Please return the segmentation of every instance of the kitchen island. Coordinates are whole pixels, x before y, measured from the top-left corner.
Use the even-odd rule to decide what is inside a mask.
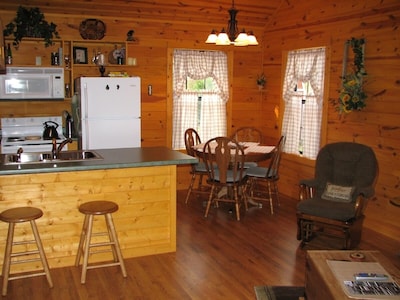
[[[50,267],[54,268],[74,265],[79,239],[84,217],[78,210],[79,205],[87,201],[102,200],[114,201],[119,205],[119,209],[113,216],[124,258],[172,252],[176,251],[176,165],[196,163],[198,159],[164,147],[144,148],[113,149],[107,150],[95,150],[103,159],[74,162],[0,165],[0,211],[17,206],[34,206],[43,210],[44,214],[37,222],[40,233]],[[17,224],[15,239],[27,239],[31,237],[29,223]],[[0,221],[0,253],[4,253],[5,241],[7,233],[7,224]],[[13,265],[12,270],[21,271],[39,267],[38,262],[33,262],[27,269],[26,265]],[[94,254],[92,261],[111,258],[110,253]],[[105,229],[103,218],[96,218],[95,228]]]

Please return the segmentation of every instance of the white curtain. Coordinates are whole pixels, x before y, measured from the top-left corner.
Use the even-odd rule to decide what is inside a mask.
[[[283,119],[282,132],[286,137],[285,153],[300,154],[311,159],[315,159],[319,151],[323,101],[324,85],[325,59],[325,48],[319,48],[317,49],[308,49],[292,51],[288,53],[287,65],[286,70],[283,87],[283,97],[285,104]],[[299,82],[309,82],[314,92],[314,95],[302,94],[296,91],[296,87]]]
[[[172,149],[184,149],[184,133],[187,128],[195,128],[198,132],[203,142],[214,137],[226,135],[226,103],[229,97],[227,61],[227,57],[224,52],[214,51],[174,50],[173,73],[173,126]],[[201,93],[186,90],[186,83],[187,77],[197,80],[212,77],[216,84],[215,90]],[[201,103],[199,104],[198,99],[201,95]]]

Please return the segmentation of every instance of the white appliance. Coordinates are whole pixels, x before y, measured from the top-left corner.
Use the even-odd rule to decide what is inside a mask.
[[[14,100],[35,99],[39,100],[56,99],[64,99],[64,69],[62,68],[25,67],[6,67],[6,74],[0,76],[0,99],[9,100]]]
[[[85,150],[96,149],[128,148],[141,146],[141,102],[140,81],[140,77],[79,77],[75,83],[75,89],[77,92],[72,101],[72,114],[76,127],[76,131],[80,138],[78,142],[78,147]]]
[[[56,143],[59,144],[66,139],[65,138],[62,133],[62,116],[51,116],[49,117],[33,117],[11,118],[1,118],[2,137],[1,142],[1,153],[4,154],[17,153],[18,149],[22,148],[24,152],[50,152],[52,149],[52,140],[47,140],[43,139],[44,123],[50,121],[60,125],[56,128],[59,138]],[[69,146],[65,145],[63,150],[67,150]]]

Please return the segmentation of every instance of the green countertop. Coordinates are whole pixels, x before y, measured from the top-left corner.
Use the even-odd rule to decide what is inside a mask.
[[[59,172],[80,171],[107,169],[128,168],[172,165],[191,164],[199,161],[195,158],[177,151],[164,147],[146,147],[142,148],[108,149],[92,149],[104,158],[100,160],[91,160],[79,162],[46,163],[30,164],[26,164],[0,165],[0,175],[7,175],[26,174]],[[2,154],[2,163],[4,158]]]

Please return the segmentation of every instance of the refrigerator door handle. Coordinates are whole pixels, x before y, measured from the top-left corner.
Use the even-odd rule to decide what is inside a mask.
[[[89,122],[87,118],[84,120],[86,129],[85,135],[86,134],[84,141],[83,141],[85,144],[83,149],[87,150],[90,149],[89,140],[90,133]]]
[[[85,107],[84,110],[84,118],[87,119],[88,117],[88,105],[89,101],[86,99],[90,99],[88,97],[88,90],[87,85],[85,82],[83,92],[84,100],[83,102]]]

